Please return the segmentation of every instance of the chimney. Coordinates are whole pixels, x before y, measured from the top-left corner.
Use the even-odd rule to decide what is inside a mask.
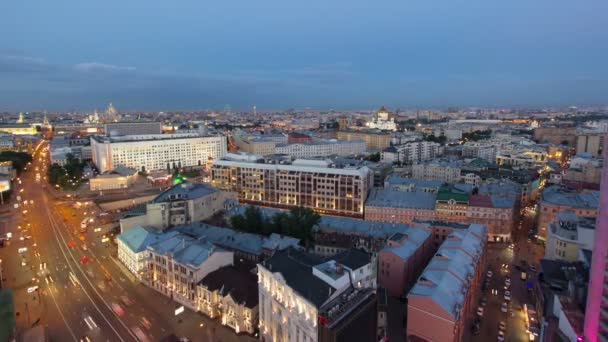
[[[337,262],[335,264],[336,272],[338,275],[342,275],[344,273],[344,269],[343,265]]]

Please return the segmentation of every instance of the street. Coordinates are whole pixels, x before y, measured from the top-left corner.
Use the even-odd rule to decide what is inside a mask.
[[[532,272],[528,267],[533,266],[538,268],[539,261],[543,256],[543,250],[541,246],[528,241],[527,236],[529,230],[533,224],[534,217],[530,215],[523,215],[521,228],[515,227],[513,234],[513,243],[512,248],[507,244],[488,244],[488,267],[484,274],[488,282],[488,286],[481,289],[481,298],[486,299],[483,316],[481,317],[479,334],[474,335],[471,328],[476,318],[470,317],[466,328],[464,340],[477,342],[500,341],[498,337],[499,325],[501,321],[505,323],[506,327],[504,331],[504,341],[517,342],[526,342],[531,340],[526,330],[525,323],[525,315],[523,309],[524,304],[535,304],[531,293],[527,288],[527,281],[535,281],[536,272]],[[505,300],[505,291],[510,291],[510,300]],[[505,302],[507,306],[507,312],[502,312],[501,307]],[[506,277],[510,279],[510,286],[506,286],[505,281]],[[492,277],[487,277],[487,270],[492,270]],[[526,272],[526,280],[522,280],[522,271]],[[527,264],[522,266],[522,260]],[[480,301],[477,306],[482,306]]]
[[[19,208],[13,208],[17,201],[16,197],[10,205],[14,213],[3,218],[11,229],[12,237],[8,244],[0,250],[3,272],[3,286],[14,289],[18,333],[36,324],[47,326],[51,341],[156,341],[172,333],[180,337],[186,337],[191,341],[242,341],[255,340],[251,336],[238,335],[215,320],[211,320],[201,314],[187,310],[178,316],[174,314],[177,305],[167,298],[139,283],[116,259],[116,246],[111,242],[102,242],[102,237],[91,228],[85,233],[79,233],[80,222],[84,217],[84,209],[76,211],[72,206],[72,202],[57,200],[48,194],[41,182],[36,180],[32,171],[21,174],[21,186],[17,187],[19,198]],[[44,167],[39,161],[42,148],[36,152],[30,169]]]

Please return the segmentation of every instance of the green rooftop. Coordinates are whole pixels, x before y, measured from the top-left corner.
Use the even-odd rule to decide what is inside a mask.
[[[439,201],[449,201],[451,198],[457,202],[469,202],[470,197],[468,193],[457,190],[448,186],[443,186],[439,189],[436,200]]]

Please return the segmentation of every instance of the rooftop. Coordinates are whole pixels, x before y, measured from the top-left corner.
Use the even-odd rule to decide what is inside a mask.
[[[223,296],[230,295],[235,302],[240,303],[249,308],[255,308],[258,304],[258,286],[257,277],[254,273],[242,271],[234,266],[230,265],[218,269],[210,273],[202,279],[199,283],[212,292],[217,290]]]
[[[175,185],[170,188],[166,190],[155,198],[149,203],[158,203],[167,202],[173,200],[190,200],[206,196],[213,193],[219,191],[210,185],[198,183],[194,183],[187,181],[182,182],[182,183]]]
[[[427,192],[420,190],[409,192],[396,191],[391,189],[386,189],[374,188],[370,193],[367,201],[366,206],[379,207],[404,208],[410,208],[432,210],[435,208],[435,203],[437,196],[437,194]]]
[[[313,274],[313,268],[334,279],[341,277],[336,271],[336,263],[341,264],[350,269],[355,270],[364,266],[371,262],[371,255],[360,250],[352,249],[343,252],[331,257],[325,258],[290,247],[284,250],[275,252],[271,257],[261,264],[272,273],[280,273],[287,283],[293,290],[319,308],[338,290]]]
[[[317,307],[321,307],[336,290],[324,281],[312,274],[312,267],[321,263],[325,260],[320,257],[290,248],[276,252],[268,259],[261,264],[272,273],[280,273],[290,287],[296,292]]]
[[[443,182],[439,181],[427,180],[412,178],[401,177],[393,175],[391,175],[386,178],[385,183],[385,187],[395,185],[412,185],[416,187],[427,188],[438,188],[442,186]]]
[[[402,234],[402,238],[399,246],[389,247],[385,247],[383,250],[394,254],[399,257],[403,260],[406,261],[423,245],[426,240],[430,237],[431,233],[421,228],[410,228],[406,233]]]
[[[178,232],[170,232],[162,233],[152,228],[138,226],[119,235],[118,234],[117,239],[126,245],[132,252],[137,253],[141,252],[146,249],[149,245],[156,244],[164,240],[170,239],[178,235]]]
[[[209,135],[202,135],[198,132],[194,133],[185,133],[163,134],[130,135],[124,136],[111,136],[95,135],[90,138],[100,143],[126,143],[131,142],[154,141],[164,140],[187,139],[198,138],[213,137]]]
[[[545,188],[542,193],[541,200],[544,202],[556,205],[577,208],[597,209],[599,204],[599,191],[574,191],[558,185],[554,185]]]

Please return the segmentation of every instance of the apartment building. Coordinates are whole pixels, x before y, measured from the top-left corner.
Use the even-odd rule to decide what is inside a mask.
[[[606,133],[602,132],[581,132],[576,135],[576,154],[581,154],[586,153],[596,158],[601,156],[601,152],[604,145],[605,137]]]
[[[169,239],[158,242],[147,247],[148,257],[148,266],[145,281],[151,288],[179,303],[193,310],[197,310],[198,295],[197,284],[210,273],[222,267],[233,264],[233,253],[216,247],[210,243],[202,240],[197,240],[187,236],[179,234]]]
[[[231,192],[223,191],[206,184],[194,183],[187,181],[181,183],[173,186],[163,192],[134,212],[129,214],[120,220],[121,231],[124,232],[138,225],[155,227],[162,230],[173,226],[198,222],[208,218],[231,205],[232,201],[236,201],[236,194]]]
[[[466,158],[480,158],[492,162],[492,163],[496,161],[496,157],[497,151],[495,145],[489,143],[479,142],[466,142],[462,147],[462,156]]]
[[[152,228],[138,226],[126,232],[121,233],[117,237],[117,254],[118,258],[128,270],[132,272],[139,280],[143,280],[148,265],[149,255],[147,251],[147,246],[176,237],[179,233],[175,231],[164,233]]]
[[[467,320],[472,314],[479,296],[478,293],[485,269],[485,261],[487,234],[484,225],[471,225],[467,232],[454,232],[444,241],[424,270],[416,283],[409,292],[407,298],[407,341],[416,338],[428,341],[462,341],[463,333],[467,327]]]
[[[275,148],[275,153],[280,154],[286,154],[292,157],[299,158],[328,157],[333,155],[342,156],[351,156],[360,155],[366,151],[366,143],[362,140],[344,141],[332,140],[327,141],[319,141],[289,144],[278,144]]]
[[[412,142],[408,142],[401,145],[388,147],[382,151],[381,157],[382,162],[389,163],[400,163],[411,164],[434,159],[444,154],[444,147],[437,143],[426,141],[414,141]]]
[[[376,334],[375,319],[357,320],[358,317],[376,317],[375,306],[366,305],[374,295],[375,279],[373,275],[370,255],[358,250],[349,250],[329,258],[324,258],[290,248],[278,252],[262,263],[258,264],[259,313],[260,337],[262,341],[305,341],[309,342],[324,341],[335,341],[337,337],[358,339],[367,341],[375,339]]]
[[[365,207],[365,219],[373,221],[396,222],[410,224],[415,218],[426,219],[436,219],[435,207],[437,195],[431,192],[427,192],[422,190],[409,191],[405,192],[388,189],[373,189],[370,194]]]
[[[574,262],[579,260],[582,250],[592,251],[593,247],[593,243],[595,235],[595,218],[583,217],[577,215],[572,211],[567,210],[556,213],[556,220],[549,225],[545,250],[545,259],[552,260],[560,260],[570,262]]]
[[[461,166],[459,162],[438,159],[436,160],[430,161],[418,164],[412,166],[412,178],[427,180],[433,180],[448,183],[459,183],[461,176]]]
[[[373,185],[373,177],[368,167],[363,164],[355,165],[346,165],[335,163],[331,160],[313,160],[297,159],[293,162],[283,161],[277,163],[271,159],[257,159],[253,156],[229,154],[225,159],[216,161],[213,166],[211,176],[213,184],[220,188],[228,189],[237,193],[238,198],[241,202],[286,208],[302,206],[324,213],[339,215],[362,217],[364,204],[368,194]]]
[[[134,135],[115,137],[95,136],[91,138],[92,158],[100,173],[122,166],[133,168],[142,171],[162,170],[205,165],[210,160],[217,160],[227,153],[226,136],[202,136],[196,133],[180,133],[178,134]]]
[[[511,230],[519,210],[519,192],[510,192],[512,183],[494,182],[484,183],[480,188],[479,194],[471,195],[472,187],[465,184],[455,184],[451,186],[436,184],[432,181],[424,182],[421,187],[416,187],[416,183],[395,177],[387,181],[389,188],[372,190],[365,207],[365,219],[369,220],[410,224],[417,220],[476,223],[485,225],[487,229],[487,234],[491,241],[504,242],[511,241]]]
[[[340,130],[336,132],[336,138],[339,140],[344,140],[348,141],[357,140],[361,140],[365,141],[367,150],[382,150],[390,146],[391,134],[372,130]]]
[[[413,227],[401,233],[395,233],[387,240],[386,247],[381,250],[378,254],[378,284],[387,290],[391,296],[400,297],[406,294],[416,281],[416,280],[435,251],[433,246],[431,233],[425,229]]]
[[[121,121],[121,122],[106,123],[104,126],[105,130],[105,134],[108,136],[115,136],[138,135],[155,135],[162,134],[162,122],[146,122],[142,121],[138,122],[125,122]]]
[[[549,225],[556,220],[557,213],[567,210],[573,211],[576,215],[588,217],[596,217],[598,209],[600,195],[599,191],[587,191],[589,190],[579,191],[571,190],[559,185],[552,185],[544,189],[541,195],[538,216],[538,236],[542,241],[546,240]]]

